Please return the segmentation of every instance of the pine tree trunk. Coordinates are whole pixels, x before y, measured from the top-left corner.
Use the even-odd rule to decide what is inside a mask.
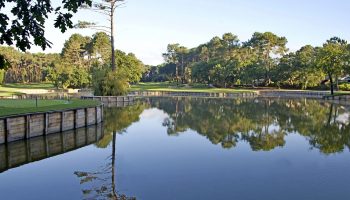
[[[116,71],[117,69],[115,60],[115,56],[114,39],[114,18],[113,20],[114,14],[114,4],[112,0],[111,3],[111,11],[110,15],[111,29],[111,55],[112,53],[111,58],[112,65],[111,68],[112,66],[112,71]]]
[[[184,57],[182,53],[182,61],[181,59],[182,65],[181,63],[182,67],[182,84],[186,83],[185,82],[185,78],[184,65]]]
[[[179,78],[179,71],[178,67],[179,69],[178,64],[177,62],[176,67],[176,81],[178,87],[179,83],[178,84],[179,80],[178,81]]]
[[[329,74],[329,76],[331,87],[331,95],[334,95],[334,86],[333,79],[331,74]]]

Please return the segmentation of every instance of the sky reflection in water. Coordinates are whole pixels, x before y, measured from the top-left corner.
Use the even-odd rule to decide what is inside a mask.
[[[38,138],[34,141],[18,143],[0,147],[1,165],[0,182],[1,199],[106,199],[117,195],[139,199],[251,199],[344,199],[348,198],[350,160],[349,155],[350,136],[349,111],[348,107],[310,100],[238,99],[151,98],[126,108],[110,108],[106,109],[102,139],[94,145],[74,146],[68,151],[63,150],[52,157],[44,149],[42,158],[28,144],[43,143],[52,139]],[[18,168],[11,167],[21,154],[25,155]],[[31,161],[35,152],[40,161],[24,164]],[[55,140],[57,144],[65,146],[61,141]],[[111,157],[115,146],[115,158]],[[76,131],[71,135],[78,136]],[[95,128],[96,132],[101,129]]]

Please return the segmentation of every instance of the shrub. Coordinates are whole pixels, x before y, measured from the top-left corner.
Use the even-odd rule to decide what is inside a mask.
[[[87,88],[85,87],[89,86],[91,76],[90,78],[90,76],[87,70],[86,70],[82,68],[75,68],[74,67],[73,72],[70,77],[70,87],[73,88]]]
[[[101,69],[98,69],[94,70],[93,77],[93,84],[94,94],[98,96],[113,96],[124,95],[127,93],[129,85],[128,80],[126,75],[119,71],[115,72],[105,68]]]
[[[109,71],[111,72],[107,72],[105,79],[102,86],[104,95],[112,96],[125,95],[127,92],[129,86],[127,80],[128,80],[125,75],[125,74]]]
[[[339,90],[346,91],[350,91],[350,83],[346,83],[339,85]]]

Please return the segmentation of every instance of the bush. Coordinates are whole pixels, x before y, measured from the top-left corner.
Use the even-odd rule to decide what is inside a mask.
[[[82,68],[75,68],[74,67],[73,72],[70,77],[70,86],[68,86],[75,89],[80,88],[84,88],[88,87],[90,82],[90,78],[91,78],[87,70],[86,70]]]
[[[339,85],[339,90],[346,91],[350,91],[350,83],[346,83]]]
[[[93,84],[94,94],[97,96],[113,96],[124,95],[127,93],[129,85],[128,80],[126,75],[119,71],[115,72],[105,68],[101,69],[96,69],[93,74]]]

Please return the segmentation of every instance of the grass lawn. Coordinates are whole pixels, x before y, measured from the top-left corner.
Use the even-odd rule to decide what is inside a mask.
[[[2,87],[6,88],[21,89],[55,89],[54,85],[50,83],[24,83],[26,84],[18,83],[9,83],[2,86]]]
[[[69,101],[65,100],[38,100],[38,107],[36,107],[36,101],[34,100],[12,100],[8,99],[10,100],[0,100],[0,116],[6,116],[11,115],[28,113],[35,112],[56,111],[60,110],[78,108],[92,107],[98,105],[99,103],[98,101],[88,100],[73,100]]]
[[[215,88],[209,88],[207,85],[203,84],[194,84],[190,86],[182,85],[176,86],[176,84],[175,83],[163,82],[148,82],[146,83],[141,83],[131,86],[131,91],[155,91],[176,92],[195,92],[216,93],[229,93],[250,92],[256,92],[256,90],[243,89],[239,89]]]
[[[7,90],[3,91],[2,91],[0,87],[0,97],[8,97],[13,95],[17,95],[21,94],[21,93],[6,91]]]
[[[0,88],[0,96],[6,97],[14,95],[18,95],[26,93],[25,91],[28,90],[36,90],[44,89],[48,90],[49,89],[55,89],[52,83],[29,83],[25,84],[13,83],[14,84],[9,84],[1,85]]]
[[[5,97],[9,96],[23,94],[17,90],[18,89],[6,87],[2,86],[0,86],[0,96],[5,96]]]

